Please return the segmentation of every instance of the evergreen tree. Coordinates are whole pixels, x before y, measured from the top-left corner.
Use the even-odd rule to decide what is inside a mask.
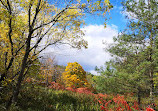
[[[132,91],[133,89],[133,92],[137,93],[138,99],[138,103],[140,104],[141,95],[145,94],[149,94],[150,96],[150,103],[154,103],[154,78],[156,78],[156,74],[154,74],[158,71],[157,66],[158,68],[158,27],[157,29],[158,23],[158,14],[157,16],[158,8],[158,1],[154,0],[147,0],[149,1],[143,0],[136,1],[132,0],[128,0],[123,3],[125,11],[128,13],[130,19],[129,20],[128,28],[116,37],[114,37],[114,44],[112,44],[106,49],[114,56],[113,65],[110,67],[114,68],[116,77],[114,75],[113,78],[117,78],[117,84],[116,84],[118,89],[118,84],[122,84],[120,88],[122,93],[125,90]],[[106,72],[107,68],[104,72],[107,78],[108,73]],[[109,87],[113,85],[110,82]],[[106,80],[110,81],[110,79],[106,79]]]

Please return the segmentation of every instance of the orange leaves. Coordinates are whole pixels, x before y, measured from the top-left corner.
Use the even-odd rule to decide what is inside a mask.
[[[76,92],[80,93],[89,94],[87,95],[92,95],[93,94],[90,89],[86,87],[87,88],[78,88],[77,87]]]

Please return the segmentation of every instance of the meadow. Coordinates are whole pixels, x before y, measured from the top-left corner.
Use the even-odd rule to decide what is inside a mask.
[[[53,82],[51,86],[48,87],[44,87],[40,85],[34,85],[30,84],[22,89],[20,95],[19,94],[19,99],[16,105],[12,104],[12,105],[9,111],[156,111],[151,108],[152,105],[149,105],[147,101],[150,98],[143,98],[142,104],[141,107],[137,104],[136,97],[132,94],[127,94],[121,95],[117,94],[117,95],[112,94],[110,95],[99,93],[94,93],[87,88],[77,88],[75,89],[70,87],[68,88],[60,87],[62,86],[57,83]],[[4,106],[6,105],[2,103],[1,104],[0,111],[6,110]],[[158,108],[155,103],[155,109],[158,109]]]

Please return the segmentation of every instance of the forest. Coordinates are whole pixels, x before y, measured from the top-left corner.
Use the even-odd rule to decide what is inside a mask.
[[[85,38],[83,27],[87,26],[86,18],[96,16],[104,18],[102,21],[105,29],[107,28],[109,13],[116,7],[113,4],[114,0],[0,0],[0,111],[158,111],[158,30],[158,0],[120,0],[123,8],[122,10],[127,14],[126,18],[128,19],[125,29],[113,37],[113,42],[103,49],[110,54],[111,58],[109,61],[105,61],[105,64],[101,66],[96,66],[94,70],[97,72],[97,75],[87,71],[84,68],[79,62],[68,62],[66,66],[58,64],[56,61],[57,58],[53,55],[42,53],[50,47],[55,47],[65,45],[67,45],[74,49],[80,50],[88,48],[88,42]],[[104,41],[103,45],[107,45]]]

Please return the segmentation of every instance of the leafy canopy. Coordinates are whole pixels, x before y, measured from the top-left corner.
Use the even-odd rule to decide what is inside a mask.
[[[86,73],[80,64],[76,62],[72,63],[68,63],[68,65],[67,65],[64,73],[62,73],[62,76],[64,83],[66,87],[74,87],[72,86],[77,87],[83,87],[88,85],[88,83],[86,79]]]

